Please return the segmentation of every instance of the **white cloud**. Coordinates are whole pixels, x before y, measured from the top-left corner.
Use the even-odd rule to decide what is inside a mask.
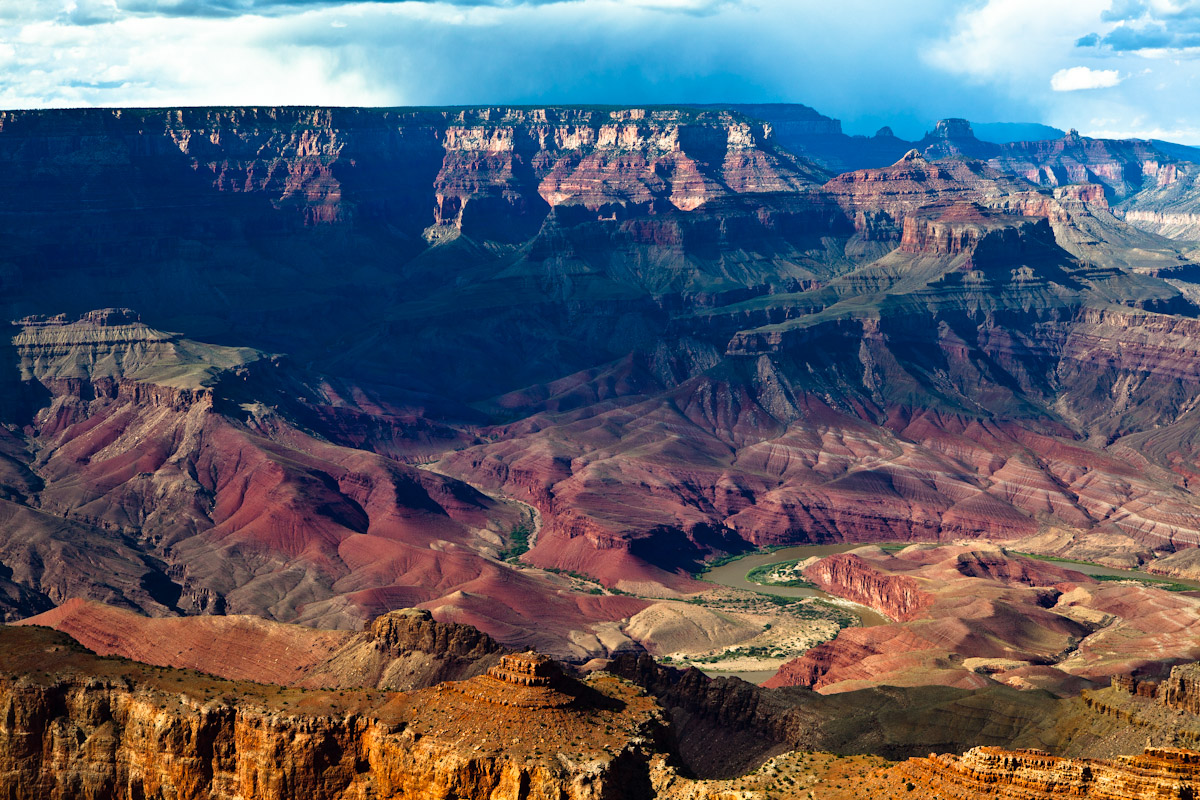
[[[113,105],[234,105],[287,104],[383,105],[394,99],[390,87],[371,82],[358,70],[343,68],[336,49],[272,41],[282,21],[255,17],[189,20],[185,25],[173,19],[128,17],[104,24],[74,25],[62,20],[28,23],[8,35],[9,58],[0,63],[0,108]]]
[[[1052,75],[1050,82],[1052,89],[1057,92],[1066,92],[1113,87],[1119,84],[1123,79],[1117,70],[1096,70],[1083,66],[1078,66],[1059,70]]]
[[[1200,127],[1182,128],[1136,127],[1131,125],[1124,127],[1117,127],[1105,126],[1082,128],[1084,135],[1095,138],[1128,139],[1132,138],[1141,139],[1155,139],[1195,146],[1200,143]]]
[[[1108,48],[1076,47],[1075,41],[1118,24],[1100,19],[1114,0],[838,0],[565,0],[0,0],[0,107],[279,104],[369,105],[523,103],[801,102],[843,120],[848,131],[869,134],[885,123],[907,138],[919,138],[940,117],[964,117],[978,121],[1040,121],[1065,129],[1192,131],[1200,127],[1200,112],[1179,101],[1200,87],[1200,59],[1152,60]],[[1098,74],[1118,71],[1119,86],[1102,92],[1054,91],[1046,78],[1078,65]]]
[[[979,82],[1018,87],[1017,91],[1027,91],[1031,84],[1044,80],[1046,59],[1057,59],[1072,49],[1076,40],[1094,26],[1099,16],[1110,4],[1110,0],[988,0],[984,4],[971,6],[953,18],[949,35],[930,43],[924,56],[930,64],[951,74],[963,75]]]

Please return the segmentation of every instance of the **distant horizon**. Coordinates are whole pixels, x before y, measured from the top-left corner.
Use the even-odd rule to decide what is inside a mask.
[[[1033,120],[980,120],[958,115],[947,115],[933,118],[921,129],[911,126],[902,130],[900,125],[886,122],[875,127],[864,125],[853,127],[843,120],[807,103],[781,100],[743,101],[717,102],[664,102],[642,103],[578,102],[527,102],[513,103],[497,102],[377,105],[306,103],[227,103],[138,105],[105,104],[72,106],[14,107],[0,108],[0,113],[19,112],[110,110],[133,111],[155,111],[201,109],[233,109],[264,108],[396,110],[508,108],[519,109],[560,108],[635,109],[669,109],[694,107],[711,108],[730,108],[749,105],[804,107],[841,124],[843,133],[849,136],[873,136],[886,126],[900,139],[915,142],[934,130],[939,121],[964,118],[973,127],[1040,127],[1057,130],[1061,136],[1073,130],[1088,138],[1158,140],[1189,146],[1200,145],[1200,139],[1194,142],[1166,139],[1160,137],[1110,136],[1090,132],[1073,126],[1064,128]],[[1033,141],[1038,139],[996,138],[975,132],[978,139],[1000,143],[1015,141]]]
[[[968,5],[950,0],[847,0],[836,7],[810,0],[155,0],[0,0],[0,105],[13,110],[68,107],[333,106],[378,107],[575,104],[668,105],[681,96],[690,102],[801,103],[842,121],[847,133],[868,134],[887,124],[902,138],[916,138],[938,118],[1027,122],[1079,130],[1095,137],[1159,139],[1200,145],[1200,109],[1187,102],[1200,78],[1200,0],[979,0]]]

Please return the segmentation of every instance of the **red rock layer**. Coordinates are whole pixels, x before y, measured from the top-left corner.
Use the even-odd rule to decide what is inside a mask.
[[[73,599],[50,611],[22,621],[16,624],[46,626],[67,634],[87,648],[101,655],[117,655],[137,661],[164,666],[194,669],[234,680],[252,680],[265,683],[293,684],[355,636],[349,631],[328,631],[269,622],[254,616],[151,618],[99,603]]]
[[[346,222],[356,211],[356,201],[379,202],[375,194],[394,195],[406,206],[413,202],[403,192],[425,189],[403,173],[423,173],[440,162],[433,184],[435,202],[428,236],[435,239],[457,230],[504,238],[501,219],[525,232],[552,207],[574,206],[607,216],[616,210],[670,208],[688,211],[730,194],[793,191],[810,184],[819,172],[774,148],[768,126],[726,112],[628,109],[613,110],[492,108],[455,111],[426,110],[407,112],[319,109],[284,109],[196,113],[188,110],[166,112],[171,140],[220,191],[263,194],[280,206],[297,208],[309,224]],[[400,179],[385,189],[379,176],[358,173],[358,161],[370,161],[398,174]],[[364,198],[360,186],[365,181],[372,189]],[[291,130],[280,130],[283,121],[291,122]]]
[[[881,573],[853,553],[833,555],[822,559],[804,570],[805,576],[819,587],[833,595],[866,605],[897,621],[903,622],[916,618],[935,601],[933,595],[922,590],[917,580],[907,576]]]
[[[826,557],[806,568],[805,575],[831,594],[871,606],[900,621],[894,624],[844,629],[837,637],[784,664],[764,686],[807,686],[828,694],[879,685],[912,686],[934,684],[978,689],[997,681],[1021,688],[1045,688],[1055,691],[1073,691],[1093,679],[1107,680],[1106,665],[1072,666],[1068,657],[1078,647],[1085,647],[1093,627],[1085,615],[1061,600],[1094,585],[1090,578],[1063,568],[1009,555],[997,548],[916,546],[890,556],[874,548]],[[1200,603],[1191,612],[1200,624]],[[1096,647],[1106,647],[1098,634]]]
[[[900,235],[905,218],[922,207],[934,203],[947,204],[964,201],[978,201],[1003,194],[1014,183],[981,163],[962,160],[939,162],[928,160],[914,150],[889,167],[856,171],[837,176],[822,188],[853,219],[856,231],[867,239],[890,239]]]
[[[115,655],[149,664],[195,670],[222,678],[318,688],[354,688],[373,687],[408,690],[483,673],[506,649],[481,631],[466,625],[437,622],[427,610],[404,609],[384,614],[369,623],[362,633],[324,630],[268,621],[256,616],[198,616],[153,618],[98,603],[74,599],[50,611],[15,623],[48,627],[60,631],[99,655]]]
[[[445,620],[471,623],[515,645],[537,644],[558,655],[579,657],[603,653],[603,644],[578,637],[597,622],[621,619],[639,611],[646,603],[632,598],[578,594],[567,589],[567,581],[517,572],[495,558],[509,531],[526,517],[523,509],[490,498],[454,480],[316,437],[263,403],[247,403],[232,410],[225,394],[280,379],[281,365],[256,353],[202,345],[135,325],[124,318],[30,327],[17,341],[22,363],[52,395],[32,425],[35,470],[43,483],[37,513],[139,538],[165,564],[159,574],[110,585],[89,572],[87,559],[63,563],[67,576],[47,588],[59,604],[75,596],[132,606],[155,615],[186,613],[247,614],[329,628],[360,629],[364,621],[393,609],[425,604]],[[27,553],[13,574],[30,585],[40,585],[49,553],[36,530],[11,537],[4,546]]]

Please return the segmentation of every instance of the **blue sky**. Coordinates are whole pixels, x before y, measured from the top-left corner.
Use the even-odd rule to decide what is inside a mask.
[[[279,104],[376,105],[558,103],[802,102],[843,120],[850,132],[869,132],[886,123],[913,139],[940,117],[961,116],[977,121],[1037,121],[1098,135],[1158,137],[1200,145],[1200,0],[920,0],[480,0],[356,2],[337,0],[0,0],[0,107]]]

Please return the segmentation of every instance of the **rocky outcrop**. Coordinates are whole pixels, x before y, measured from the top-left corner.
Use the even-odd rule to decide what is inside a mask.
[[[917,580],[907,576],[881,573],[854,553],[844,553],[826,557],[803,569],[805,576],[819,587],[833,595],[866,605],[896,621],[906,621],[916,618],[933,603],[933,595],[923,590]]]
[[[37,629],[0,629],[4,645],[0,675],[0,790],[15,800],[55,800],[84,797],[266,798],[270,800],[418,796],[424,797],[569,799],[650,798],[652,774],[663,770],[669,734],[654,703],[611,676],[571,686],[576,698],[570,707],[500,704],[479,698],[470,681],[406,695],[367,693],[314,694],[214,681],[191,673],[147,670],[134,663],[97,659]]]
[[[463,658],[480,658],[487,655],[503,652],[504,648],[487,635],[469,625],[436,622],[430,612],[422,609],[403,609],[379,616],[369,624],[369,633],[379,645],[397,653],[419,651],[433,655]]]
[[[806,686],[829,695],[875,685],[912,686],[935,684],[977,690],[996,682],[1022,689],[1044,689],[1066,695],[1097,682],[1107,682],[1116,661],[1136,657],[1141,642],[1154,636],[1139,629],[1146,607],[1114,608],[1107,604],[1125,587],[1114,587],[1111,599],[1103,586],[1081,573],[1008,554],[999,546],[982,544],[975,547],[914,545],[891,556],[874,547],[821,559],[806,569],[806,575],[832,594],[869,605],[900,620],[892,624],[848,628],[781,667],[764,685],[769,687]],[[1118,622],[1116,612],[1130,620],[1124,634],[1131,642],[1121,655],[1113,653],[1102,627]],[[1187,626],[1200,623],[1200,607],[1179,608],[1178,623]],[[1097,630],[1094,656],[1092,643],[1086,637]]]
[[[128,309],[102,309],[89,312],[74,320],[62,315],[51,317],[27,317],[14,323],[20,330],[12,340],[18,354],[21,380],[42,382],[52,393],[116,397],[120,386],[127,392],[148,391],[134,386],[141,383],[211,398],[211,388],[223,374],[237,371],[265,358],[265,354],[246,348],[230,348],[190,341],[180,335],[158,331],[142,323],[136,312]]]
[[[1007,256],[1021,251],[1021,241],[1039,237],[1044,240],[1050,238],[1048,226],[1043,225],[1044,231],[1035,230],[1037,222],[993,214],[976,204],[965,202],[951,205],[933,204],[904,218],[899,251],[907,253],[952,257],[965,253],[980,252],[981,267],[991,260],[1002,260]],[[960,265],[959,270],[969,270],[976,266],[973,257]]]
[[[944,755],[909,761],[901,768],[926,792],[938,792],[942,797],[967,800],[983,796],[1019,800],[1051,800],[1065,796],[1103,800],[1141,800],[1145,798],[1189,798],[1200,788],[1200,752],[1171,748],[1147,748],[1142,755],[1122,757],[1113,761],[1059,758],[1037,750],[1007,750],[991,747],[978,747],[959,757]]]
[[[1155,694],[1166,707],[1200,716],[1200,664],[1194,663],[1173,667],[1168,678],[1156,687]]]
[[[1080,207],[1091,208],[1108,209],[1109,205],[1102,186],[1098,184],[1073,184],[1055,188],[1052,195],[1041,192],[1017,192],[991,202],[991,207],[1028,217],[1045,218],[1054,223],[1070,223],[1073,211]]]
[[[297,685],[314,687],[373,686],[390,690],[406,691],[431,686],[444,681],[465,679],[483,674],[496,665],[507,649],[474,627],[457,623],[436,621],[430,612],[422,609],[403,609],[382,615],[367,625],[365,631],[331,652],[297,681]]]
[[[926,133],[925,137],[914,145],[927,159],[965,158],[987,160],[1000,152],[1000,146],[991,142],[981,141],[976,137],[969,121],[960,118],[940,119],[936,124],[934,130]]]

